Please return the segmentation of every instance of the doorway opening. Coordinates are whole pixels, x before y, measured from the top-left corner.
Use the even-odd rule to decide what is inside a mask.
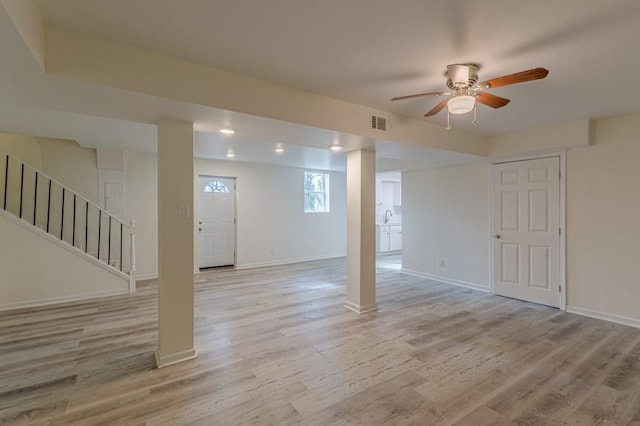
[[[395,172],[381,172],[376,174],[376,252],[378,260],[378,267],[397,270],[401,270],[402,236],[402,206],[401,173],[397,171]]]

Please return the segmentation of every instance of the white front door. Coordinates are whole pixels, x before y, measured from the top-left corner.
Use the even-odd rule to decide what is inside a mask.
[[[558,157],[538,159],[497,164],[493,166],[492,182],[493,186],[493,252],[494,266],[493,289],[496,294],[560,308],[561,300],[560,257],[560,173]]]
[[[235,265],[235,178],[200,176],[198,188],[199,198],[199,213],[197,223],[198,245],[198,267],[202,268]]]

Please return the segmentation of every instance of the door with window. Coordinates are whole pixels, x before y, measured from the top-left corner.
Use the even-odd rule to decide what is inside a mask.
[[[560,251],[560,172],[558,157],[494,164],[492,174],[493,200],[492,210],[493,224],[493,258],[494,266],[493,289],[496,294],[560,308],[561,300]]]
[[[199,211],[197,223],[198,258],[198,268],[205,268],[235,265],[235,178],[200,176],[198,188],[199,198]]]

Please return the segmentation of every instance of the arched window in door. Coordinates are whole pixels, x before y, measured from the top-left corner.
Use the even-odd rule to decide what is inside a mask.
[[[223,183],[219,181],[215,180],[214,180],[207,183],[204,188],[204,192],[209,193],[228,193],[229,191],[228,187]]]

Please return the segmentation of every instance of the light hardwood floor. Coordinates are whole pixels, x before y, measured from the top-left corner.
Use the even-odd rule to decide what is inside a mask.
[[[224,270],[203,273],[196,285],[196,360],[159,370],[154,369],[153,349],[156,339],[156,285],[143,286],[136,295],[37,309],[0,313],[0,424],[129,424],[274,425],[483,424],[640,424],[640,330],[401,274],[392,257],[380,260],[378,271],[378,312],[359,315],[345,309],[345,258],[242,271]]]

